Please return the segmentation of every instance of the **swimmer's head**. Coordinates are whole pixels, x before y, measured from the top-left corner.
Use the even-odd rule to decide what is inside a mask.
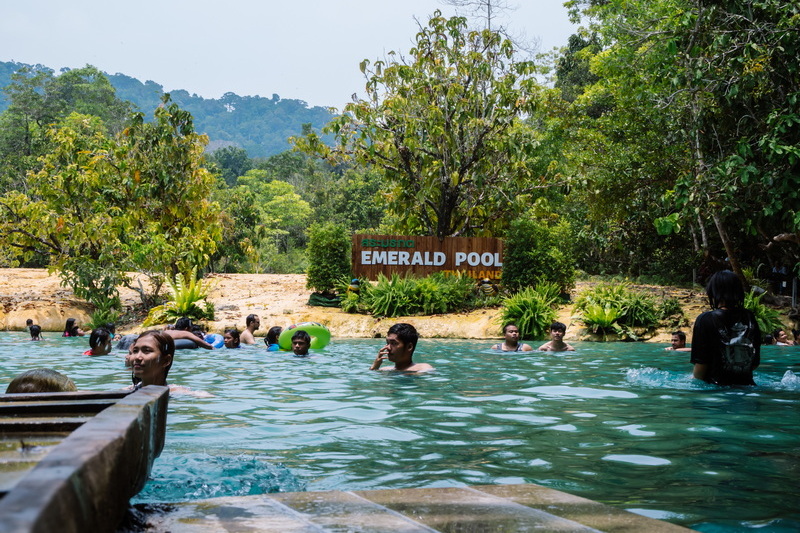
[[[66,376],[51,369],[34,369],[22,373],[15,377],[8,386],[6,393],[35,393],[58,392],[75,392],[77,389],[73,381]]]

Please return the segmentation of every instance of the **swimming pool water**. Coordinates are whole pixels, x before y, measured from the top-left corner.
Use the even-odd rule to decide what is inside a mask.
[[[170,399],[166,447],[138,501],[165,501],[295,490],[344,490],[458,486],[476,484],[536,483],[707,532],[750,530],[778,532],[800,530],[800,348],[764,347],[755,388],[718,388],[690,379],[689,354],[664,352],[663,345],[632,343],[576,343],[576,353],[499,353],[488,351],[489,341],[421,339],[415,360],[433,364],[437,371],[420,376],[368,371],[381,340],[337,339],[323,351],[307,359],[264,350],[263,345],[239,350],[179,350],[169,381],[213,394],[210,398],[176,395]],[[31,368],[50,367],[69,375],[80,389],[95,390],[123,387],[131,382],[120,352],[93,358],[80,356],[89,339],[60,338],[51,332],[36,344],[23,333],[0,334],[0,383],[3,389],[16,374]]]

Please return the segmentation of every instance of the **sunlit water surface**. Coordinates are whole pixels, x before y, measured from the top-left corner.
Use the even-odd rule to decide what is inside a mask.
[[[381,341],[340,339],[309,359],[257,349],[179,351],[169,381],[214,395],[208,399],[176,394],[170,400],[166,447],[138,501],[170,501],[282,491],[384,489],[520,483],[536,483],[707,532],[750,530],[775,532],[800,531],[800,348],[765,347],[754,388],[718,388],[691,380],[687,353],[673,354],[654,344],[578,343],[575,353],[492,353],[488,342],[422,339],[415,359],[433,364],[437,371],[419,376],[367,371]],[[30,342],[24,333],[0,333],[0,382],[3,388],[19,371],[48,366],[69,375],[80,389],[105,390],[130,384],[121,353],[93,358],[81,356],[89,338],[69,339],[46,332],[44,342]]]

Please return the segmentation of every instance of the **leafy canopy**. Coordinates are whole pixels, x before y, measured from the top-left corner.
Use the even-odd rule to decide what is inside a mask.
[[[503,226],[510,215],[517,212],[533,188],[532,181],[535,172],[530,159],[537,146],[536,134],[520,119],[533,110],[540,88],[533,77],[535,70],[533,63],[515,61],[513,43],[492,31],[468,31],[464,17],[443,18],[438,10],[416,36],[416,44],[405,58],[391,51],[388,61],[362,62],[361,67],[367,79],[365,99],[358,99],[345,107],[344,112],[327,126],[325,131],[335,134],[337,142],[335,148],[326,147],[314,133],[292,140],[299,149],[322,156],[334,162],[353,159],[359,164],[374,166],[383,172],[387,186],[384,195],[389,214],[396,218],[395,230],[403,233],[445,236],[486,235]]]

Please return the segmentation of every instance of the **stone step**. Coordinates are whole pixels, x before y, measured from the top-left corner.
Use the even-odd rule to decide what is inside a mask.
[[[614,533],[650,532],[657,533],[674,533],[690,531],[677,525],[648,518],[593,501],[537,485],[536,484],[387,490],[282,493],[242,497],[229,497],[156,506],[142,506],[148,509],[136,527],[129,523],[121,531],[145,530],[151,532],[193,533],[262,531],[287,533],[304,532],[514,532],[527,531],[548,532],[583,532],[604,531]]]

